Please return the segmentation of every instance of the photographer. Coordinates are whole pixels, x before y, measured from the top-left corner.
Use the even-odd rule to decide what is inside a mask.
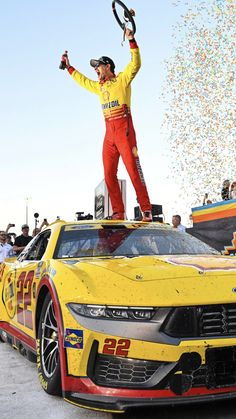
[[[7,234],[9,230],[9,229],[16,226],[14,225],[16,224],[9,223],[7,226],[6,230],[5,231]]]

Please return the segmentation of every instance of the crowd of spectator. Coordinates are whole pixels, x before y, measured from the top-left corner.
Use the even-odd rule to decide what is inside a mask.
[[[222,200],[229,200],[236,199],[236,181],[232,181],[232,182],[228,179],[227,179],[223,181],[223,182],[221,190],[221,196]],[[206,194],[204,195],[202,205],[208,205],[213,203],[214,202],[210,199],[209,198],[208,193],[204,193]]]
[[[221,194],[222,200],[227,200],[236,199],[236,181],[230,182],[230,180],[226,179],[223,183],[221,191]]]
[[[48,225],[46,218],[39,227],[35,227],[32,232],[32,235],[29,234],[29,228],[28,224],[23,224],[21,228],[22,234],[18,236],[14,233],[9,232],[10,228],[15,227],[15,224],[8,223],[6,230],[0,230],[0,263],[4,262],[5,259],[11,257],[18,256],[32,239],[35,236],[41,231],[43,227]]]
[[[2,263],[5,259],[10,257],[19,255],[22,251],[32,239],[34,237],[41,231],[43,227],[48,225],[46,218],[39,227],[35,226],[32,232],[32,237],[29,233],[29,227],[27,224],[23,224],[21,228],[22,234],[16,237],[15,233],[9,233],[9,228],[16,226],[13,224],[8,224],[6,231],[0,230],[0,263]],[[236,199],[236,181],[230,182],[229,180],[225,180],[222,185],[221,194],[222,199],[225,200]],[[181,224],[181,216],[178,214],[172,216],[172,227],[182,232],[186,232],[186,227]],[[208,198],[208,193],[205,193],[203,200],[203,205],[207,205],[212,204],[212,200]],[[192,217],[192,214],[189,216]]]

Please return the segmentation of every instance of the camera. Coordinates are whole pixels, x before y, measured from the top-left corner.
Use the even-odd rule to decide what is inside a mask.
[[[85,220],[92,220],[93,218],[93,216],[89,213],[86,215],[82,215],[85,213],[83,212],[77,212],[75,213],[76,219],[76,221]]]

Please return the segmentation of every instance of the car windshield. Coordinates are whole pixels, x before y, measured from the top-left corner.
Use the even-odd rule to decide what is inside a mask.
[[[99,225],[99,227],[95,225],[68,225],[63,227],[60,234],[54,254],[54,259],[63,258],[75,258],[99,256],[129,256],[127,257],[146,255],[176,255],[215,254],[220,254],[216,250],[187,233],[180,232],[170,228],[158,227],[160,228],[137,225],[128,226],[124,225]]]

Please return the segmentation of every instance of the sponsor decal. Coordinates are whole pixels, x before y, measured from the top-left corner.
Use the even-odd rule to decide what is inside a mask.
[[[77,260],[62,260],[61,262],[67,265],[73,265],[79,263],[79,261]]]
[[[15,285],[15,276],[12,272],[6,279],[4,285],[3,301],[8,315],[11,319],[14,317],[16,311],[15,296],[16,298]]]
[[[83,330],[71,329],[67,329],[65,330],[64,343],[64,347],[66,348],[83,349],[83,342],[84,344],[83,337]]]
[[[209,256],[203,256],[197,257],[178,257],[168,258],[167,261],[168,262],[174,265],[184,266],[189,267],[191,267],[203,272],[210,271],[227,271],[236,270],[236,261],[231,258],[225,257],[226,258],[221,257],[217,258]]]
[[[3,276],[4,270],[6,266],[5,264],[1,263],[0,264],[0,283],[1,281]]]
[[[138,151],[136,146],[135,145],[132,149],[132,152],[135,158],[139,157],[138,156]]]
[[[41,279],[45,277],[44,276],[45,274],[49,276],[50,279],[53,279],[56,274],[56,270],[50,266],[49,267],[44,269],[44,270],[41,271]]]
[[[40,341],[41,340],[37,339],[37,361],[38,375],[40,383],[44,390],[47,391],[48,385],[48,383],[43,376],[41,371],[41,367],[40,352]]]
[[[35,278],[38,279],[40,278],[41,269],[43,265],[43,261],[40,261],[37,266],[35,273]]]
[[[50,278],[53,278],[56,274],[56,270],[50,266],[48,268],[48,274]]]
[[[65,227],[65,231],[81,230],[94,229],[102,228],[102,226],[97,225],[85,224],[83,225],[73,225],[67,226]]]
[[[104,102],[108,102],[110,97],[110,93],[108,91],[104,91],[102,94]]]
[[[116,100],[102,104],[102,108],[103,110],[110,109],[115,107],[119,107],[120,105],[118,100]]]
[[[136,158],[136,164],[137,168],[142,184],[145,185],[145,181],[141,166],[139,158]]]

